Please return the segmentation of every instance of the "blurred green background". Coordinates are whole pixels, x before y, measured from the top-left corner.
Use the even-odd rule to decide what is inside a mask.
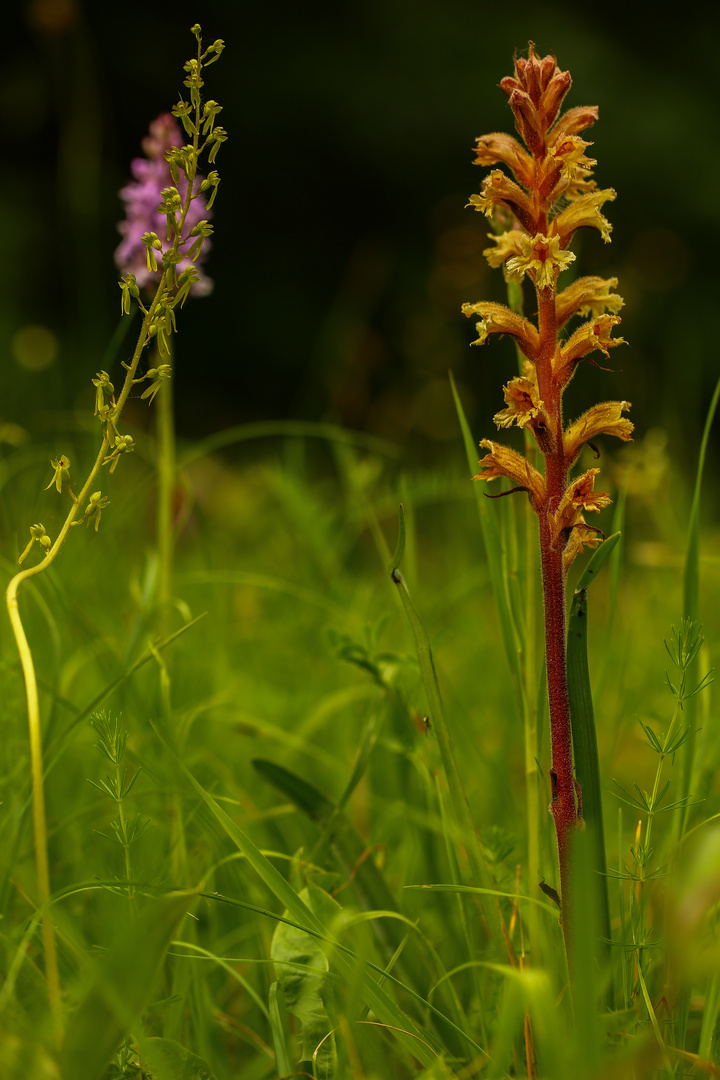
[[[492,419],[515,362],[509,345],[470,349],[474,328],[458,313],[461,301],[502,297],[502,280],[482,259],[487,224],[464,205],[484,174],[471,165],[473,139],[486,131],[511,128],[511,114],[497,82],[512,69],[512,54],[533,39],[542,55],[551,50],[575,80],[566,104],[599,104],[601,121],[591,130],[598,182],[619,192],[607,212],[614,226],[612,245],[584,236],[579,272],[616,275],[627,303],[621,332],[630,345],[612,354],[613,374],[588,367],[568,392],[568,413],[610,396],[629,399],[639,432],[658,425],[668,432],[670,450],[689,470],[717,369],[715,318],[718,266],[712,257],[720,221],[716,58],[707,59],[719,19],[708,7],[671,22],[634,5],[493,4],[464,0],[365,0],[344,4],[213,0],[169,5],[129,0],[115,6],[94,0],[31,0],[4,19],[1,116],[4,138],[0,199],[3,228],[0,322],[2,418],[36,430],[60,404],[72,409],[85,396],[118,319],[119,298],[112,256],[121,209],[117,196],[150,120],[183,93],[181,65],[192,52],[191,23],[200,20],[207,41],[223,37],[228,49],[208,74],[207,94],[225,105],[221,120],[232,136],[217,159],[223,181],[215,212],[216,239],[207,269],[216,282],[214,294],[184,310],[176,376],[180,434],[195,436],[250,419],[285,417],[327,418],[410,443],[415,453],[432,458],[458,436],[446,378],[452,367],[478,434],[493,434]],[[27,326],[49,329],[51,338],[28,339]]]

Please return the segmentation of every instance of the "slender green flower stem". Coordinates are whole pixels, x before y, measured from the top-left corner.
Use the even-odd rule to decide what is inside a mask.
[[[6,604],[21,663],[26,692],[30,748],[36,869],[39,907],[43,910],[42,931],[49,999],[58,1039],[62,1031],[60,988],[54,932],[50,911],[50,890],[45,799],[44,795],[42,737],[38,688],[32,654],[25,632],[18,606],[18,591],[23,582],[43,572],[52,564],[62,548],[77,518],[81,508],[91,493],[110,448],[110,433],[107,427],[95,462],[78,496],[73,496],[72,505],[56,539],[40,562],[17,573],[9,582],[6,592]],[[120,415],[130,392],[141,355],[147,341],[149,328],[161,295],[165,288],[166,273],[164,273],[155,298],[146,315],[113,417],[115,423]]]
[[[8,584],[6,592],[7,608],[21,663],[26,691],[31,761],[32,795],[38,904],[42,912],[42,932],[49,1000],[57,1041],[62,1037],[62,1016],[60,986],[54,931],[50,913],[50,889],[41,723],[38,688],[32,655],[19,611],[18,592],[23,582],[45,571],[55,561],[73,527],[85,518],[79,516],[95,485],[103,465],[107,463],[114,450],[118,422],[136,379],[136,374],[141,355],[155,333],[161,341],[165,338],[159,324],[155,323],[163,297],[176,284],[175,266],[186,220],[192,201],[200,147],[201,107],[198,86],[193,91],[195,118],[192,151],[186,168],[187,192],[179,217],[175,216],[172,224],[173,242],[164,258],[164,267],[153,299],[148,310],[141,303],[144,319],[131,361],[126,367],[126,375],[119,397],[112,405],[103,427],[103,437],[96,459],[78,496],[68,487],[72,505],[55,541],[51,543],[40,563],[17,572]],[[198,42],[197,79],[202,68],[203,57],[199,27],[193,29]],[[63,472],[58,471],[58,489],[67,479]],[[168,467],[174,472],[174,450]],[[172,399],[167,397],[166,406],[172,409]],[[167,543],[173,543],[170,531]]]
[[[158,603],[160,623],[163,633],[169,632],[170,605],[172,598],[172,583],[174,552],[174,496],[176,473],[176,449],[172,376],[162,386],[157,397],[156,428],[157,443],[156,450],[157,490],[157,541],[159,562],[158,575]],[[164,357],[164,364],[173,365],[172,344],[170,344],[170,355]]]

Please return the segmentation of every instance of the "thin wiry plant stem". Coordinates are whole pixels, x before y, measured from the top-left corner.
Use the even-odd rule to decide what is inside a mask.
[[[51,898],[48,854],[41,721],[37,680],[32,655],[18,607],[18,591],[24,581],[41,573],[52,564],[63,546],[83,505],[90,494],[110,448],[110,437],[107,429],[93,466],[78,496],[73,498],[72,505],[56,539],[40,562],[17,573],[9,582],[6,592],[6,604],[21,663],[26,692],[31,762],[32,796],[36,870],[39,907],[43,910],[42,931],[49,999],[57,1040],[61,1037],[63,1029],[57,956],[50,907]],[[156,296],[145,317],[114,415],[115,422],[119,418],[130,391],[141,355],[147,339],[148,329],[165,285],[164,273]]]
[[[84,518],[78,517],[114,447],[118,421],[133,387],[139,362],[145,348],[155,332],[161,341],[163,336],[155,320],[162,298],[176,281],[174,266],[192,200],[200,146],[201,111],[200,98],[197,92],[192,156],[187,170],[188,190],[178,218],[174,223],[174,238],[149,309],[142,307],[144,318],[131,361],[126,367],[126,374],[121,391],[103,426],[103,437],[96,459],[78,496],[68,487],[72,504],[58,535],[38,564],[18,572],[9,582],[6,592],[6,604],[21,663],[26,692],[31,762],[32,796],[38,902],[42,913],[42,932],[49,1000],[57,1042],[61,1041],[63,1028],[60,985],[54,931],[50,913],[51,897],[48,852],[41,722],[37,679],[31,651],[19,611],[18,591],[24,581],[45,571],[52,564],[62,548],[73,526]],[[197,67],[198,75],[202,67],[202,45],[197,26]],[[67,481],[62,471],[58,471],[58,490]],[[209,52],[219,50],[212,45]]]
[[[174,552],[174,496],[176,473],[176,449],[172,376],[162,386],[157,397],[156,427],[157,439],[156,453],[157,487],[157,538],[159,565],[158,570],[158,603],[160,623],[163,633],[168,632],[171,600]],[[170,342],[170,353],[163,361],[170,366],[173,361],[172,346]]]

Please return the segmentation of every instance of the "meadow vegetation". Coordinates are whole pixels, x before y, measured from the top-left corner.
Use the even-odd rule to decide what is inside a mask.
[[[27,655],[7,619],[0,626],[4,741],[0,753],[0,1075],[7,1080],[254,1080],[303,1074],[320,1078],[629,1077],[720,1076],[715,1030],[720,1003],[718,737],[711,671],[717,637],[718,538],[699,480],[680,473],[659,430],[637,432],[628,447],[601,447],[604,486],[614,501],[596,517],[607,541],[596,549],[597,581],[587,579],[588,551],[568,570],[568,604],[581,593],[589,649],[573,653],[569,678],[592,690],[607,873],[599,875],[587,829],[578,828],[572,868],[574,946],[569,970],[557,900],[562,890],[550,790],[550,750],[536,520],[523,494],[491,502],[473,480],[481,432],[469,431],[458,393],[458,440],[432,463],[417,464],[407,447],[328,423],[267,421],[175,445],[170,398],[175,313],[182,357],[182,319],[203,317],[187,294],[197,278],[176,276],[178,246],[210,235],[205,217],[191,238],[179,226],[144,243],[147,253],[172,251],[154,300],[126,275],[121,298],[131,333],[88,389],[87,406],[55,440],[7,448],[1,468],[2,565],[18,603],[38,693],[34,716]],[[192,108],[174,110],[195,146],[179,169],[187,177],[219,111],[186,65]],[[175,174],[181,204],[163,191],[169,215],[192,205]],[[694,449],[702,465],[710,425]],[[595,467],[588,448],[578,467]]]

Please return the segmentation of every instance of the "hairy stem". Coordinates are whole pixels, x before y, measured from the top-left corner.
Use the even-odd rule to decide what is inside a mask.
[[[537,290],[540,354],[536,365],[539,393],[545,404],[550,421],[547,447],[544,451],[547,500],[539,512],[539,527],[542,575],[547,677],[552,756],[551,779],[551,811],[556,828],[566,949],[571,937],[569,896],[571,855],[570,837],[577,824],[571,726],[566,661],[565,582],[562,541],[553,534],[552,516],[557,509],[567,485],[568,472],[563,446],[561,390],[553,378],[552,363],[558,346],[554,286]]]

